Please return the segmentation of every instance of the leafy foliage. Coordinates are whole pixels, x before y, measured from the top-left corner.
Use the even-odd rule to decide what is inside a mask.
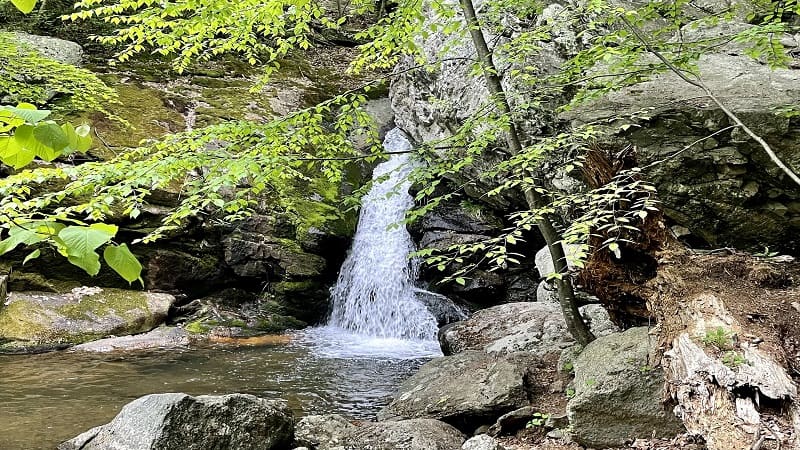
[[[89,134],[90,128],[86,125],[82,125],[77,128],[67,122],[59,126],[55,121],[45,120],[51,113],[47,110],[37,110],[33,105],[22,103],[15,107],[7,106],[0,106],[0,162],[17,169],[25,167],[37,157],[44,161],[52,161],[61,156],[77,152],[85,152],[90,148],[92,140]]]
[[[29,103],[40,106],[51,104],[57,111],[97,111],[107,114],[106,105],[117,101],[117,93],[107,86],[90,71],[43,57],[32,47],[18,42],[11,33],[0,32],[0,96],[4,102]],[[51,98],[55,93],[61,97]]]

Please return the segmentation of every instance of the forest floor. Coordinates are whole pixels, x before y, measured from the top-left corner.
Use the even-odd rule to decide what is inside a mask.
[[[725,249],[717,252],[697,252],[672,246],[659,254],[657,275],[649,281],[640,285],[636,294],[646,299],[653,316],[653,323],[660,337],[661,353],[669,349],[674,339],[683,333],[688,333],[709,355],[725,362],[732,355],[741,355],[744,347],[756,348],[784,368],[795,383],[800,379],[800,264],[789,257],[758,256]],[[564,413],[568,399],[563,391],[550,387],[569,384],[568,375],[556,370],[556,364],[547,364],[548,368],[540,368],[533,378],[541,388],[535,390],[531,405],[542,413],[559,415]],[[575,450],[584,448],[565,439],[551,438],[543,426],[520,430],[516,435],[499,437],[500,442],[509,450]],[[760,408],[761,426],[770,429],[760,433],[768,438],[758,446],[763,449],[779,448],[770,434],[778,434],[784,442],[794,441],[792,425],[787,419],[787,409],[763,399]],[[686,434],[671,440],[655,439],[638,439],[618,449],[670,450],[675,449],[705,449],[705,443]]]

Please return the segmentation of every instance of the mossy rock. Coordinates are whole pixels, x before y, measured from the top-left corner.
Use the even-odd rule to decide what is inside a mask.
[[[78,344],[106,337],[134,334],[148,331],[163,323],[171,305],[176,301],[173,296],[166,294],[118,289],[106,289],[82,287],[73,289],[69,294],[59,294],[36,292],[14,292],[9,295],[5,305],[0,310],[0,351],[34,351]]]

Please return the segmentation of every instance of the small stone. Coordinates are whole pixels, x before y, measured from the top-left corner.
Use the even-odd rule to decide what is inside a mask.
[[[461,448],[463,450],[506,450],[506,448],[500,444],[497,440],[485,434],[475,436],[466,441]]]
[[[558,415],[551,415],[547,417],[544,424],[545,428],[550,429],[560,429],[569,427],[569,422],[568,418],[566,414],[560,414]]]
[[[556,429],[549,431],[546,436],[549,438],[554,439],[560,439],[564,438],[565,435],[563,431],[559,429]]]

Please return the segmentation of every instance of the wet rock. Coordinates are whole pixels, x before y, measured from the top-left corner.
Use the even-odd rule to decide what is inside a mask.
[[[280,333],[290,329],[298,329],[306,327],[307,323],[294,317],[287,312],[286,305],[281,302],[282,297],[275,298],[259,297],[250,292],[237,289],[226,289],[192,302],[192,312],[184,317],[185,328],[193,333],[207,333],[229,337],[250,337],[267,333]],[[311,309],[311,303],[306,308]]]
[[[124,351],[131,351],[151,349],[170,349],[188,346],[191,342],[190,334],[182,328],[172,327],[160,327],[146,333],[128,336],[106,338],[81,344],[71,348],[70,351],[99,352]]]
[[[557,354],[572,343],[558,305],[553,303],[533,303],[522,302],[504,304],[477,311],[470,319],[455,324],[442,333],[447,349],[454,354],[467,350],[481,350],[493,353],[507,353],[519,351],[531,352],[543,357],[550,354]]]
[[[181,393],[169,393],[144,396],[124,406],[120,412],[110,423],[95,428],[59,445],[58,450],[104,450],[112,448],[118,450],[203,450],[212,448],[246,450],[279,450],[290,448],[293,431],[293,419],[290,411],[283,400],[271,400],[244,394],[233,394],[221,396],[202,396],[194,397]]]
[[[424,290],[419,289],[415,291],[416,298],[423,303],[427,307],[429,312],[436,318],[439,326],[440,326],[464,320],[469,317],[469,312],[467,308],[457,304],[452,300],[445,296]]]
[[[163,323],[175,298],[167,294],[106,288],[82,287],[65,294],[54,294],[31,292],[12,292],[0,310],[0,349],[11,350],[34,350],[69,346],[107,337],[140,333],[148,331]]]
[[[55,37],[34,35],[22,32],[13,33],[14,39],[35,49],[43,56],[63,63],[77,66],[81,63],[83,56],[83,50],[81,46],[74,42],[56,38]]]
[[[496,417],[528,404],[527,379],[529,368],[536,360],[533,355],[522,353],[511,355],[490,355],[480,351],[464,351],[456,355],[439,358],[424,364],[418,372],[402,383],[392,402],[378,414],[379,419],[408,418],[431,418],[443,420],[466,432],[472,431],[476,426],[485,423],[493,423]]]
[[[306,278],[319,276],[326,266],[324,258],[303,251],[299,244],[289,239],[276,238],[255,233],[238,233],[226,238],[223,242],[226,262],[238,276],[245,277],[267,278],[277,276],[288,278]]]
[[[461,448],[463,450],[503,450],[507,449],[492,437],[484,434],[482,435],[474,436],[465,442]]]
[[[656,338],[649,336],[647,327],[640,327],[599,338],[588,345],[574,361],[575,379],[574,383],[575,395],[569,402],[567,407],[572,439],[581,445],[598,448],[622,446],[628,440],[640,437],[670,438],[683,432],[683,425],[662,403],[664,375],[653,355],[656,344]]]

